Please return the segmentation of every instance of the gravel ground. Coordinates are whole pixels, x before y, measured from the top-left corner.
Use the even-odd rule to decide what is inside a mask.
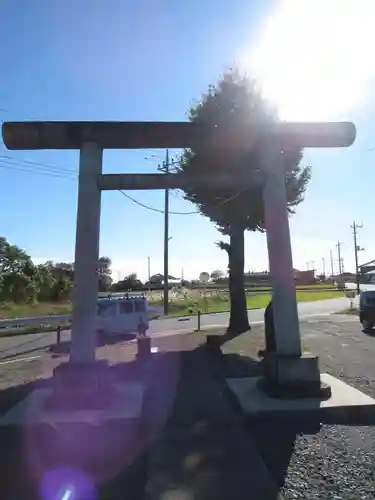
[[[310,500],[320,499],[339,500],[369,500],[375,498],[375,428],[369,427],[323,426],[318,434],[310,436],[305,435],[297,437],[294,451],[289,467],[283,494],[285,500],[305,499]],[[321,369],[341,379],[371,396],[375,397],[375,338],[362,332],[357,318],[336,315],[329,318],[312,320],[302,324],[302,332],[306,343],[311,350],[320,356]]]

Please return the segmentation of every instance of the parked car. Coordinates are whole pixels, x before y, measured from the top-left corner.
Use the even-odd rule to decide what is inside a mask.
[[[359,306],[360,311],[359,314],[360,322],[362,325],[364,330],[368,331],[372,329],[375,325],[375,290],[368,290],[360,292],[360,302]]]
[[[110,295],[106,298],[99,298],[97,304],[97,309],[96,328],[99,339],[103,339],[107,336],[131,334],[145,335],[149,327],[148,306],[148,301],[146,295],[131,295],[126,293],[119,296],[118,294],[113,296]]]

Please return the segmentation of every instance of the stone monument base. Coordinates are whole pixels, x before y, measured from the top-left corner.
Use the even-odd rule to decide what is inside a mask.
[[[295,355],[282,355],[275,353],[267,353],[263,359],[264,377],[259,380],[259,388],[264,391],[271,397],[287,398],[291,399],[296,398],[310,398],[329,399],[331,396],[331,387],[326,383],[321,381],[319,366],[318,357],[306,353],[301,356]]]

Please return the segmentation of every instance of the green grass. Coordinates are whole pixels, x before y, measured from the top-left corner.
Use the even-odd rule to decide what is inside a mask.
[[[229,310],[229,303],[226,298],[219,296],[214,296],[212,297],[207,297],[205,301],[203,298],[180,301],[173,302],[170,307],[170,315],[181,315],[195,314],[199,308],[203,312],[221,312]],[[343,292],[335,290],[321,291],[312,292],[308,291],[297,291],[297,302],[310,302],[335,298],[340,298],[345,296]],[[254,309],[259,308],[265,308],[271,299],[271,294],[250,295],[247,299],[248,308]]]
[[[71,303],[60,303],[11,304],[9,303],[0,305],[0,318],[30,317],[69,314],[71,311]],[[181,315],[195,314],[199,308],[202,312],[221,312],[229,310],[229,303],[226,297],[219,295],[214,296],[209,296],[205,299],[201,297],[173,301],[170,305],[170,315]],[[336,290],[306,291],[297,291],[297,300],[300,302],[307,302],[330,299],[340,297],[344,297],[344,293]],[[262,308],[266,307],[272,295],[268,294],[250,295],[247,299],[248,308]],[[162,301],[153,301],[154,304],[162,304]]]
[[[297,290],[297,302],[310,302],[314,301],[345,297],[345,293],[343,291],[335,290],[311,291],[313,292],[307,291],[305,292]]]
[[[321,289],[326,290],[330,290],[334,291],[338,288],[334,285],[329,283],[323,284],[325,283],[316,283],[318,284],[302,285],[296,285],[296,289],[307,290],[311,289],[313,290],[317,290]],[[250,291],[254,289],[258,291],[266,291],[271,290],[270,286],[245,285],[245,288]]]
[[[25,304],[17,304],[7,303],[0,305],[0,319],[5,319],[31,317],[45,316],[62,315],[71,313],[71,303],[47,303]],[[9,329],[0,329],[0,337],[26,334],[39,333],[44,330],[42,325],[29,324],[31,325],[25,325],[19,328]],[[70,328],[70,324],[60,324],[61,329],[65,329]],[[52,323],[52,329],[55,330],[59,326],[58,323]],[[51,330],[51,326],[45,325],[48,330]]]
[[[58,315],[69,314],[72,308],[70,302],[65,302],[63,303],[46,303],[24,304],[5,303],[0,305],[0,318],[5,319],[9,318],[22,317],[32,317],[41,316]]]

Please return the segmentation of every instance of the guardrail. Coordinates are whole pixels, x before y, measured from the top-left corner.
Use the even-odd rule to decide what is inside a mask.
[[[4,328],[19,328],[24,326],[35,325],[42,325],[46,326],[58,323],[62,324],[71,322],[71,314],[67,314],[65,315],[54,315],[31,317],[24,317],[4,319],[0,319],[0,330]],[[159,318],[162,314],[157,308],[149,308],[149,320],[155,319]]]
[[[4,319],[0,320],[0,328],[14,328],[31,325],[47,325],[55,323],[67,323],[71,321],[71,315],[51,315],[49,316],[29,317],[25,317]]]

